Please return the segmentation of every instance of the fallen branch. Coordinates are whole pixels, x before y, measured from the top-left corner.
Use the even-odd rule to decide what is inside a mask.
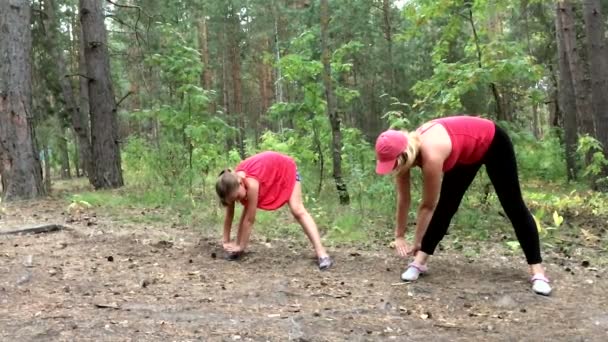
[[[60,231],[68,228],[61,225],[55,224],[46,224],[37,226],[29,227],[8,231],[4,231],[0,232],[0,235],[16,235],[35,234],[53,232]]]
[[[449,323],[444,323],[446,324],[440,323],[434,323],[433,326],[438,327],[452,329],[462,329],[466,328],[462,326],[453,325]]]
[[[115,303],[103,304],[105,303],[95,303],[94,306],[98,308],[105,308],[118,310],[122,308],[121,307]]]
[[[130,91],[117,102],[116,107],[117,107],[129,96],[133,94],[133,93],[134,92]]]

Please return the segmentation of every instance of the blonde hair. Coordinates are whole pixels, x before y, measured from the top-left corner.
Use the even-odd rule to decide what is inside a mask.
[[[229,169],[224,169],[218,176],[216,183],[216,192],[220,200],[220,203],[224,206],[228,205],[226,198],[231,194],[238,190],[239,186],[239,179],[237,175]]]
[[[397,166],[395,170],[395,175],[400,176],[411,168],[414,164],[418,156],[421,144],[420,134],[416,131],[410,132],[404,130],[400,131],[408,138],[408,144],[406,148],[399,156],[397,160]]]

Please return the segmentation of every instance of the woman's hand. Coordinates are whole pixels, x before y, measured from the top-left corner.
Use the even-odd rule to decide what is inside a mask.
[[[399,257],[406,258],[408,255],[408,247],[406,242],[404,238],[403,237],[399,237],[395,239],[395,246],[396,252]]]
[[[421,249],[421,243],[419,242],[415,242],[408,251],[407,254],[410,256],[415,256],[417,252]]]

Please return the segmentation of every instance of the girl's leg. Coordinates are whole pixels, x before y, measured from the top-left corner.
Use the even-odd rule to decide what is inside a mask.
[[[321,242],[317,226],[315,222],[303,205],[301,189],[301,183],[297,180],[295,186],[288,203],[290,210],[295,219],[299,222],[308,238],[310,240],[319,259],[329,257]]]

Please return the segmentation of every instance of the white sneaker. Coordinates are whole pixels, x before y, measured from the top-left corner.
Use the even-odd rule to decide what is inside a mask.
[[[535,274],[531,279],[533,291],[538,294],[548,296],[552,291],[552,289],[548,282],[550,282],[544,275],[540,274]]]
[[[416,263],[413,262],[408,265],[408,267],[405,272],[402,273],[401,278],[404,281],[408,282],[417,280],[419,278],[420,274],[427,272],[428,268],[426,265],[420,265]]]

